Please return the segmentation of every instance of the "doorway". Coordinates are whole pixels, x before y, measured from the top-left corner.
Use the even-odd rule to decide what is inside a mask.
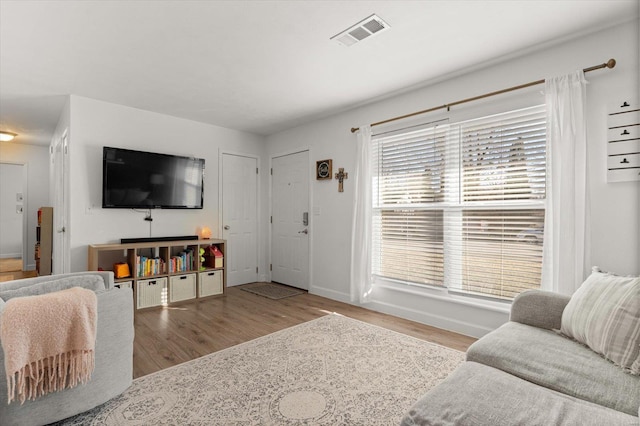
[[[69,216],[68,192],[69,184],[69,142],[67,129],[60,138],[56,140],[51,148],[52,171],[50,188],[51,198],[53,201],[53,222],[52,274],[68,273],[71,269],[70,264],[70,251],[69,230],[67,224],[67,219]]]
[[[27,211],[26,201],[25,164],[0,163],[0,272],[18,272],[26,269],[26,225],[24,217]]]
[[[232,286],[254,282],[258,280],[258,233],[257,229],[258,215],[257,191],[258,185],[258,159],[254,157],[224,153],[221,160],[220,177],[222,184],[222,238],[228,241],[225,257],[227,278],[227,286]]]
[[[272,170],[271,189],[272,194],[271,261],[272,266],[271,280],[280,283],[306,290],[309,288],[309,179],[309,151],[304,151],[272,158]]]

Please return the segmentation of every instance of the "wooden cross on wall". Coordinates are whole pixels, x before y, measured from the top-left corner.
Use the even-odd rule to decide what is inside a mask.
[[[339,184],[338,187],[338,192],[344,192],[343,185],[343,181],[348,178],[348,173],[344,173],[344,168],[338,168],[339,172],[335,174],[335,178],[338,179]]]

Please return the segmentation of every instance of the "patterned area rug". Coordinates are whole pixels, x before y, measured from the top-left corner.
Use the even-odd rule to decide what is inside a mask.
[[[58,423],[64,425],[283,425],[396,425],[411,405],[424,393],[439,383],[463,361],[465,353],[443,347],[359,321],[333,314],[311,321],[136,379],[124,394],[95,409]]]
[[[241,290],[272,299],[275,300],[306,293],[303,291],[292,288],[274,284],[267,283],[265,284],[261,284],[246,286],[241,287]]]

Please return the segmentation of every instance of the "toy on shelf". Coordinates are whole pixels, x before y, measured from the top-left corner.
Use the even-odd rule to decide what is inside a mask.
[[[206,269],[205,262],[205,249],[201,247],[200,249],[199,247],[200,265],[200,270],[204,270]]]
[[[208,247],[207,247],[205,255],[206,260],[205,263],[207,267],[212,268],[223,268],[223,255],[217,246],[213,245]]]

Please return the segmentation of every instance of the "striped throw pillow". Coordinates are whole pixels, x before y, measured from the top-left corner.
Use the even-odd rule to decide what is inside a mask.
[[[592,273],[572,296],[563,313],[561,321],[561,333],[582,343],[632,374],[640,376],[640,277],[624,277],[598,271],[595,267]]]

